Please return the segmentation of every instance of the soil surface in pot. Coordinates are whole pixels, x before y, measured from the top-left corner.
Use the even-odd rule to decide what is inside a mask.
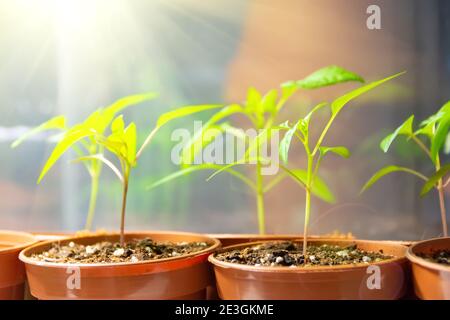
[[[270,242],[249,247],[237,250],[222,252],[215,255],[218,260],[233,263],[257,266],[280,266],[301,267],[324,266],[330,266],[358,264],[366,264],[390,259],[394,256],[384,255],[382,251],[378,252],[369,252],[358,249],[356,245],[345,247],[335,245],[325,244],[318,246],[308,246],[306,259],[302,252],[302,243],[287,241],[285,242]]]
[[[450,249],[445,249],[443,250],[438,250],[430,254],[418,254],[418,256],[427,260],[433,262],[450,266]]]
[[[33,254],[30,258],[40,261],[63,263],[110,263],[135,262],[153,260],[176,257],[185,255],[203,250],[211,246],[211,244],[204,242],[156,242],[149,238],[138,239],[128,242],[122,247],[119,243],[101,242],[90,245],[83,245],[72,242],[66,245],[61,245],[57,242],[53,243],[52,248],[47,251],[37,254]]]

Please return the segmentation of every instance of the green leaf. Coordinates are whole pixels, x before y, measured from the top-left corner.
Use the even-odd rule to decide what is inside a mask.
[[[11,144],[11,148],[15,148],[25,141],[27,139],[34,135],[47,130],[56,129],[65,130],[66,128],[66,118],[63,116],[56,116],[29,131],[20,137]]]
[[[423,135],[427,137],[431,140],[433,139],[434,135],[434,124],[430,124],[425,126],[421,128],[420,128],[413,133],[413,135],[417,136],[418,135]]]
[[[65,133],[62,139],[54,148],[52,153],[48,159],[42,170],[38,180],[38,184],[40,182],[48,171],[63,154],[74,144],[80,140],[87,137],[96,135],[97,134],[94,130],[88,129],[81,125],[77,125]]]
[[[400,135],[404,135],[409,136],[413,135],[413,129],[414,115],[412,115],[401,125],[392,133],[387,136],[382,140],[380,144],[380,148],[386,153],[389,149],[393,141]]]
[[[276,110],[276,106],[278,93],[277,90],[273,89],[272,89],[263,97],[261,103],[263,113],[264,112],[275,112]]]
[[[92,113],[85,119],[81,125],[82,125],[86,128],[90,128],[101,134],[104,132],[107,127],[111,122],[113,118],[112,118],[107,121],[105,116],[104,118],[103,113],[104,109],[98,109]]]
[[[442,167],[428,179],[421,190],[421,191],[420,195],[423,196],[427,194],[430,191],[438,184],[439,180],[443,178],[450,170],[450,164],[448,164]]]
[[[136,138],[137,136],[136,131],[136,127],[135,123],[131,122],[124,131],[124,141],[127,147],[127,160],[130,165],[133,166],[135,165],[136,155]]]
[[[194,136],[195,140],[189,140],[187,144],[183,147],[182,152],[181,159],[181,163],[183,166],[193,164],[196,156],[198,153],[202,152],[205,147],[211,143],[220,135],[226,130],[226,124],[221,125],[212,125],[205,129],[199,130],[199,134]]]
[[[323,68],[316,71],[305,78],[296,82],[297,86],[303,89],[312,89],[319,88],[345,82],[354,81],[360,82],[364,82],[364,79],[360,76],[354,73],[337,66],[329,66],[324,68]]]
[[[138,104],[142,102],[147,101],[154,99],[158,96],[158,94],[154,92],[149,92],[151,93],[148,93],[132,95],[125,97],[121,98],[109,106],[104,109],[104,114],[110,116],[112,118],[119,112],[128,107]]]
[[[328,105],[328,103],[327,102],[323,102],[318,104],[305,116],[304,120],[305,120],[307,125],[309,126],[310,121],[313,115],[319,110]]]
[[[279,155],[283,162],[286,164],[288,163],[288,154],[292,139],[293,136],[297,130],[298,127],[300,123],[300,119],[297,123],[286,132],[283,138],[280,142],[279,147]]]
[[[420,127],[423,127],[432,124],[434,124],[440,120],[446,113],[440,110],[438,112],[432,115],[428,118],[424,120],[420,123]]]
[[[350,154],[350,152],[347,148],[342,146],[337,146],[339,147],[320,147],[319,149],[322,156],[322,157],[326,155],[329,152],[331,152],[336,154],[344,158],[349,158]]]
[[[218,122],[223,119],[232,115],[240,113],[246,114],[246,113],[245,109],[241,106],[237,104],[232,104],[222,108],[221,110],[217,112],[209,118],[209,119],[205,124],[202,129],[208,128],[210,126],[217,123]]]
[[[330,203],[334,203],[335,202],[335,198],[333,194],[327,185],[324,180],[317,176],[316,175],[312,182],[312,187],[311,192],[312,194],[326,202]],[[292,170],[296,176],[306,184],[307,178],[307,171],[299,169],[294,169],[296,170]]]
[[[202,164],[200,165],[190,166],[182,169],[160,179],[148,186],[146,190],[152,189],[159,186],[169,182],[173,180],[190,174],[196,172],[206,170],[219,170],[223,168],[223,166],[214,164]],[[239,179],[254,189],[256,189],[252,181],[247,178],[239,172],[229,168],[226,171]]]
[[[381,178],[393,172],[406,172],[414,175],[426,181],[427,181],[427,177],[416,171],[415,170],[404,167],[397,166],[393,165],[391,165],[381,169],[374,174],[363,187],[360,193],[362,193],[372,186],[375,183]]]
[[[388,77],[368,84],[358,88],[334,100],[331,106],[332,114],[334,116],[349,102],[354,99],[363,94],[377,87],[382,84],[395,78],[405,73],[406,72],[402,72]]]
[[[103,146],[109,150],[112,153],[118,156],[122,156],[123,150],[125,148],[125,144],[123,140],[123,132],[121,133],[114,133],[106,137],[102,135],[96,135],[95,138],[95,142]]]
[[[432,115],[420,123],[420,129],[419,129],[413,134],[420,134],[425,135],[432,141],[434,137],[435,133],[435,127],[436,123],[437,123],[450,112],[450,101],[449,101],[440,108],[438,112]]]
[[[245,106],[245,111],[254,122],[257,127],[260,128],[264,125],[264,112],[265,112],[262,106],[262,97],[261,95],[255,88],[251,87],[250,89],[249,87],[247,94],[247,98]]]
[[[445,154],[449,154],[450,152],[450,133],[448,134],[447,134],[444,146],[444,150],[443,148]]]
[[[222,107],[222,105],[213,104],[209,105],[203,105],[185,106],[163,114],[158,118],[156,127],[159,128],[166,124],[168,122],[172,120],[184,117],[200,112],[208,110],[215,109]]]
[[[145,94],[141,94],[128,96],[120,99],[115,102],[109,106],[105,108],[101,108],[97,110],[88,117],[84,122],[86,126],[94,129],[101,135],[110,124],[113,120],[117,113],[128,107],[138,104],[145,101],[154,99],[158,95],[155,93],[147,93]]]
[[[220,124],[220,127],[228,134],[238,138],[240,140],[245,141],[247,138],[247,136],[243,129],[232,126],[227,122],[225,122]]]
[[[237,104],[233,104],[227,106],[223,108],[212,116],[201,128],[194,133],[192,137],[188,140],[183,148],[182,158],[181,160],[182,164],[188,164],[192,162],[197,152],[207,145],[212,142],[212,139],[204,139],[207,131],[208,134],[216,132],[217,137],[219,129],[222,133],[224,130],[226,125],[220,125],[216,126],[215,124],[221,120],[234,114],[239,113],[245,113],[244,108]],[[199,147],[199,149],[195,149]]]
[[[262,98],[260,93],[254,88],[250,87],[247,92],[246,109],[247,111],[252,112],[259,112],[260,110],[260,106]]]
[[[312,186],[311,193],[322,200],[329,203],[335,203],[335,198],[333,194],[323,179],[322,179],[316,175],[312,182]],[[288,173],[290,177],[300,184],[302,187],[306,188],[307,182],[307,174],[308,174],[306,170],[299,169],[295,169],[291,170],[283,166],[279,166]]]
[[[271,127],[272,128],[267,128],[260,130],[260,131],[256,137],[249,142],[249,146],[247,149],[243,158],[243,160],[253,158],[259,158],[259,155],[254,156],[253,153],[259,151],[257,150],[271,139],[272,135],[275,131],[278,131],[278,129]]]
[[[298,89],[298,87],[296,81],[289,81],[282,84],[281,83],[282,95],[282,99],[285,100],[286,100],[294,94]]]
[[[231,170],[232,167],[239,165],[243,165],[255,163],[258,161],[263,164],[269,164],[271,160],[260,157],[255,157],[251,158],[246,158],[230,163],[229,164],[220,166],[220,168],[212,174],[206,179],[207,182],[219,174],[223,172]]]
[[[117,117],[116,117],[112,123],[111,126],[111,131],[113,134],[117,134],[122,135],[124,131],[125,124],[124,123],[123,116],[121,115]]]
[[[440,120],[438,125],[434,136],[431,143],[431,156],[433,160],[434,162],[436,158],[444,143],[449,132],[450,126],[450,112],[447,112]]]

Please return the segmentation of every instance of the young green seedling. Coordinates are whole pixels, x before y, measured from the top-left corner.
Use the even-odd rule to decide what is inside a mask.
[[[74,160],[76,162],[101,162],[111,169],[121,182],[123,191],[122,198],[120,232],[120,244],[124,245],[125,220],[126,206],[130,176],[133,168],[137,165],[137,161],[145,147],[149,144],[158,130],[167,123],[172,120],[199,112],[220,107],[220,105],[204,105],[184,107],[173,111],[168,112],[160,116],[155,127],[146,138],[139,150],[137,150],[137,139],[136,126],[132,121],[126,128],[122,115],[114,116],[126,105],[121,103],[120,107],[102,109],[98,110],[92,114],[83,122],[76,125],[65,131],[61,139],[54,149],[43,169],[39,181],[40,181],[57,160],[70,148],[80,141],[87,140],[94,146],[93,150],[100,151],[97,153],[91,152]],[[118,166],[108,159],[104,153],[105,149],[115,156],[119,165]],[[105,131],[111,123],[109,134]],[[140,98],[149,98],[148,95]]]
[[[292,95],[300,89],[314,89],[339,83],[351,81],[363,82],[362,78],[355,74],[336,66],[330,66],[321,69],[301,80],[284,83],[279,90],[273,89],[263,95],[254,88],[249,88],[245,104],[232,104],[224,107],[210,118],[185,146],[182,153],[182,160],[183,166],[181,170],[163,178],[150,186],[152,188],[182,176],[201,170],[217,170],[208,180],[219,173],[225,171],[231,174],[249,186],[255,194],[256,201],[259,233],[264,234],[266,230],[265,219],[264,194],[280,182],[284,176],[274,176],[268,183],[262,173],[263,167],[269,160],[262,156],[262,144],[270,141],[273,132],[280,129],[274,123],[283,107]],[[193,164],[195,156],[206,146],[212,142],[217,136],[225,131],[233,135],[239,136],[239,132],[243,131],[231,126],[226,122],[219,122],[237,113],[247,118],[258,134],[251,142],[243,157],[234,162],[224,165],[211,163],[199,164]],[[232,167],[238,165],[251,163],[255,165],[255,173],[253,178],[247,177]],[[280,167],[285,170],[284,166]]]
[[[446,216],[444,189],[450,181],[448,178],[444,183],[444,177],[450,172],[450,164],[442,165],[440,152],[449,153],[450,141],[449,137],[450,119],[450,101],[448,101],[439,111],[420,123],[418,128],[414,131],[414,115],[411,116],[392,133],[382,140],[379,147],[386,153],[396,138],[400,136],[405,136],[409,141],[413,141],[423,152],[423,153],[430,161],[434,170],[434,174],[428,176],[413,169],[401,166],[390,165],[381,169],[373,175],[365,185],[361,192],[363,192],[384,176],[393,172],[405,172],[413,175],[425,181],[425,183],[421,191],[422,197],[434,188],[436,189],[438,193],[443,233],[444,237],[448,236],[448,230]]]
[[[153,99],[157,96],[155,93],[148,93],[129,96],[120,99],[109,106],[99,109],[94,113],[96,118],[101,118],[102,124],[95,129],[101,133],[107,128],[117,113],[128,107],[135,105],[139,103]],[[68,128],[66,117],[60,115],[52,118],[31,130],[23,135],[11,144],[11,147],[14,148],[33,136],[42,132],[52,130],[58,130],[59,132],[55,138],[62,138],[73,135],[80,126],[80,123]],[[94,218],[99,186],[99,179],[102,168],[102,162],[94,158],[89,161],[84,162],[86,168],[89,174],[91,181],[91,185],[89,207],[85,225],[85,230],[91,230]],[[79,140],[76,144],[71,144],[66,150],[70,147],[81,157],[83,156],[101,154],[103,153],[103,147],[99,145],[91,138],[84,138]],[[48,160],[49,162],[42,172],[38,180],[38,184],[46,173],[61,154],[59,154]],[[63,144],[59,144],[61,149],[67,141],[63,139]]]
[[[342,157],[347,158],[351,155],[347,147],[339,146],[325,146],[323,142],[331,126],[343,108],[346,104],[359,96],[392,79],[401,75],[397,74],[378,81],[370,83],[348,93],[334,100],[330,105],[331,114],[329,119],[319,136],[316,142],[312,142],[312,138],[310,134],[311,119],[316,112],[329,105],[326,103],[321,103],[316,106],[304,117],[299,119],[295,124],[291,125],[287,122],[283,123],[280,127],[287,130],[280,144],[279,151],[280,157],[287,165],[289,148],[294,136],[300,142],[304,149],[306,155],[307,165],[307,170],[294,170],[286,169],[290,177],[299,183],[305,190],[304,228],[303,237],[303,254],[306,255],[307,246],[308,228],[311,212],[311,195],[314,195],[325,201],[330,202],[334,202],[334,197],[325,183],[318,175],[321,163],[325,156],[331,152]]]

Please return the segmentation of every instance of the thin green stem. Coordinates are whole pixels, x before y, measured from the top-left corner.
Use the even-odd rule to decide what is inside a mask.
[[[257,193],[257,200],[258,220],[258,226],[259,234],[263,234],[262,235],[266,233],[265,228],[265,215],[264,202],[264,198],[262,193]]]
[[[280,173],[282,174],[278,174],[275,178],[273,178],[268,182],[264,188],[264,193],[268,192],[269,191],[280,183],[284,178],[288,176],[288,175],[284,173]]]
[[[437,188],[439,196],[439,200],[441,217],[443,232],[443,236],[446,237],[448,236],[448,230],[446,218],[445,198],[443,184],[443,180],[441,177],[438,181],[438,185]],[[439,153],[436,158],[436,171],[439,171],[441,167]]]
[[[314,149],[313,148],[312,156],[314,156],[317,152],[322,144],[323,141],[326,135],[334,120],[336,116],[336,114],[334,115],[332,115],[329,120],[322,132],[318,140]]]
[[[305,210],[304,228],[303,237],[303,254],[306,260],[307,245],[308,227],[308,226],[310,218],[311,206],[311,189],[312,185],[313,165],[314,156],[308,152],[307,155],[307,162],[308,160],[307,169],[307,178],[306,187]]]
[[[143,151],[146,147],[151,141],[158,130],[159,128],[158,126],[154,128],[147,137],[142,145],[139,149],[136,155],[136,162],[141,155]]]
[[[411,137],[413,140],[422,150],[431,160],[432,158],[432,156],[430,151],[425,145],[417,136],[413,135]]]
[[[321,154],[317,160],[316,164],[314,168],[313,174],[313,178],[317,176],[320,165],[322,159],[322,155]]]
[[[91,230],[95,213],[97,199],[98,195],[99,181],[99,175],[95,174],[91,176],[91,189],[90,196],[88,213],[85,225],[85,230]]]
[[[121,213],[120,234],[120,244],[123,248],[124,244],[125,224],[125,215],[126,209],[127,197],[129,181],[129,174],[130,168],[127,166],[123,175],[124,179],[123,184],[122,207]]]
[[[257,205],[258,225],[259,233],[261,234],[265,234],[265,217],[264,198],[263,181],[261,163],[259,159],[259,148],[257,148],[258,157],[256,165],[256,191]]]

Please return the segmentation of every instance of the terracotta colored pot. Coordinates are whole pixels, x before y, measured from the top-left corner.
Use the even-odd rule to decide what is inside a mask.
[[[33,233],[33,234],[38,241],[54,241],[61,240],[65,238],[73,236],[73,234],[57,233]]]
[[[23,263],[18,258],[20,251],[26,247],[36,242],[36,239],[30,234],[21,232],[9,231],[0,231],[0,300],[14,300],[12,299],[20,300],[24,298],[24,294],[25,272]]]
[[[302,235],[284,234],[263,234],[265,235],[257,234],[210,234],[211,237],[218,239],[221,243],[223,247],[226,247],[234,245],[247,243],[261,241],[286,240],[293,240],[302,239],[303,237]],[[336,237],[331,235],[326,235],[320,236],[312,235],[309,239],[336,239]],[[347,235],[339,236],[339,239],[352,239],[351,237],[347,237]]]
[[[418,242],[409,248],[406,255],[411,262],[412,266],[412,274],[415,293],[420,299],[446,300],[450,300],[450,266],[440,264],[425,260],[416,254],[426,254],[437,250],[446,249],[450,249],[450,237],[446,238],[439,238]]]
[[[331,266],[304,268],[276,267],[258,267],[219,261],[213,255],[209,255],[209,260],[214,266],[216,281],[219,297],[226,300],[231,299],[260,299],[291,300],[296,299],[300,300],[317,299],[399,299],[404,295],[407,289],[409,271],[408,262],[405,257],[406,247],[401,245],[373,241],[355,240],[310,240],[310,244],[334,244],[346,246],[355,244],[361,249],[369,251],[383,250],[385,254],[393,255],[397,258],[368,265],[364,264],[359,265]],[[244,248],[261,242],[226,247],[220,251],[225,251]],[[377,275],[380,282],[373,281]]]
[[[207,287],[213,284],[213,276],[207,261],[207,256],[220,247],[220,242],[216,239],[193,233],[169,232],[150,232],[146,233],[127,233],[125,240],[140,239],[148,237],[157,242],[166,241],[180,242],[185,241],[189,242],[198,241],[208,242],[212,244],[209,248],[201,251],[184,256],[133,263],[83,264],[68,264],[44,262],[38,262],[29,258],[32,254],[47,250],[51,247],[52,241],[40,243],[24,250],[20,253],[20,258],[25,264],[31,294],[39,299],[205,299]],[[92,244],[101,241],[119,242],[119,234],[67,238],[59,242],[66,245],[72,241],[85,245]]]

